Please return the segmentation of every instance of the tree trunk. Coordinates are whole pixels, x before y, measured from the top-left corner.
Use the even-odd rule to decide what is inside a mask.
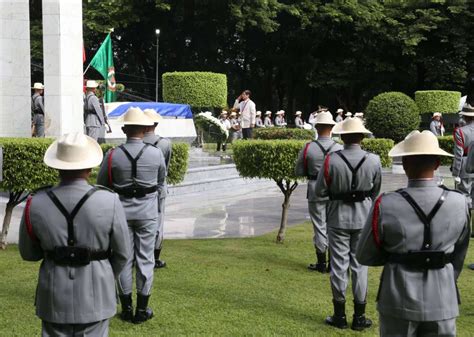
[[[291,192],[287,190],[284,197],[284,201],[282,205],[282,213],[280,227],[277,235],[276,242],[279,243],[283,243],[283,242],[285,238],[287,222],[288,211],[290,206],[290,200]]]
[[[9,200],[6,206],[5,211],[5,215],[4,215],[2,231],[0,237],[0,249],[4,250],[5,248],[6,250],[7,242],[7,237],[10,224],[13,211],[15,204],[10,200]]]

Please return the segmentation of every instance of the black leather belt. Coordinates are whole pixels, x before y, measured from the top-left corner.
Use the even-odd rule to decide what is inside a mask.
[[[339,200],[349,203],[358,202],[364,201],[366,198],[371,196],[371,191],[351,191],[353,192],[342,194],[332,194],[329,196],[330,200],[334,201]]]
[[[145,187],[141,187],[137,186],[136,187],[130,186],[131,187],[118,188],[114,188],[115,192],[124,197],[129,198],[140,198],[144,197],[148,194],[154,193],[158,190],[158,186]]]
[[[60,265],[77,266],[81,266],[88,265],[92,261],[96,261],[109,259],[111,256],[111,252],[102,250],[91,250],[85,247],[69,246],[60,246],[51,251],[45,251],[45,259],[51,260]]]
[[[427,250],[423,250],[419,251],[414,251],[402,254],[389,254],[387,260],[388,262],[401,264],[410,267],[420,269],[439,269],[443,268],[446,264],[451,263],[453,258],[453,254],[447,254],[443,251]]]

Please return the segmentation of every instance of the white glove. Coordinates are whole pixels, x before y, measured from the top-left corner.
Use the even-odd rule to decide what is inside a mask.
[[[461,182],[461,178],[459,177],[454,177],[454,181],[457,185],[458,184]]]

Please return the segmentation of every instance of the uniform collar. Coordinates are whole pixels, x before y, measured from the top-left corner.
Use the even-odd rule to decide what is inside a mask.
[[[438,186],[437,182],[433,179],[410,179],[408,182],[408,187],[412,187],[416,188],[423,187],[436,187]]]
[[[77,179],[65,180],[61,180],[59,184],[61,186],[79,185],[83,185],[84,186],[89,185],[88,181],[85,179],[79,178]]]
[[[137,143],[135,144],[143,143],[143,139],[135,138],[127,138],[126,142],[127,144],[132,143]]]
[[[153,135],[155,135],[153,131],[150,131],[145,133],[145,137],[155,136]]]
[[[344,149],[349,150],[361,150],[361,146],[358,144],[344,144]]]
[[[329,136],[318,136],[318,140],[331,140],[331,137]]]

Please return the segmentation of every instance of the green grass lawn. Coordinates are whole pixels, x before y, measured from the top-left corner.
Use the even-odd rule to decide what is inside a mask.
[[[310,223],[288,229],[286,244],[274,244],[275,233],[255,238],[242,239],[186,240],[169,240],[165,242],[164,257],[169,267],[155,273],[155,280],[151,303],[156,315],[152,320],[140,325],[126,324],[115,317],[111,322],[110,336],[155,336],[159,335],[174,336],[180,335],[233,336],[253,335],[260,336],[280,335],[289,336],[378,336],[378,321],[375,309],[375,300],[381,268],[369,268],[368,316],[374,320],[374,326],[361,334],[350,330],[337,330],[324,325],[324,318],[332,313],[331,294],[328,276],[306,271],[306,265],[314,259],[311,241],[312,231]],[[6,251],[0,251],[0,336],[40,336],[40,320],[35,316],[33,303],[39,263],[22,262],[16,246],[11,245]],[[474,309],[474,272],[464,269],[459,285],[463,302],[457,325],[459,336],[472,336]],[[348,295],[348,318],[352,318],[352,296]],[[467,262],[474,262],[474,249],[471,249]]]

